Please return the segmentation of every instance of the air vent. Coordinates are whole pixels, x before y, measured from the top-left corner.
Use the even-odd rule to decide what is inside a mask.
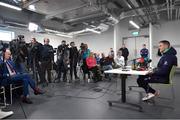
[[[174,8],[180,8],[180,0],[175,0],[174,3]]]
[[[8,27],[8,25],[2,24],[0,24],[1,29],[2,28],[4,28]]]

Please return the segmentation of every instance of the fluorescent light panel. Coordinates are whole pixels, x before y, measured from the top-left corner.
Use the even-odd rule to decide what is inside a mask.
[[[93,29],[88,28],[85,30],[89,31],[99,34],[100,34],[102,33],[98,31]]]
[[[35,5],[29,5],[28,9],[29,7],[29,10],[35,11],[36,10]]]
[[[28,27],[29,31],[37,31],[38,29],[38,25],[34,23],[30,22]]]
[[[55,34],[58,36],[70,38],[73,38],[73,36],[63,34],[57,33],[59,34]]]
[[[0,2],[0,5],[6,7],[20,11],[22,10],[22,8],[15,6],[2,2]]]
[[[135,28],[140,29],[140,28],[134,21],[130,20],[129,23],[135,27]]]

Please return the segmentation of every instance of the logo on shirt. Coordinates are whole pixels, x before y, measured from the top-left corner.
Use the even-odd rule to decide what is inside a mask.
[[[165,60],[164,65],[168,65],[168,62],[166,61]]]

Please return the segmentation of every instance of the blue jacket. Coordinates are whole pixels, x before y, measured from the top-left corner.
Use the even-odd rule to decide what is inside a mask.
[[[141,49],[140,53],[141,57],[145,58],[148,57],[149,52],[148,49],[144,48],[142,49]]]
[[[0,79],[5,79],[9,77],[10,75],[8,69],[6,65],[3,61],[1,57],[0,60]],[[15,65],[15,64],[12,60],[8,60],[8,64],[9,62],[17,74],[20,73],[24,72],[23,71],[22,67],[20,65],[19,67]]]
[[[82,59],[87,59],[85,58],[89,57],[90,53],[90,49],[88,49],[84,51],[82,55]]]
[[[153,74],[155,76],[162,80],[164,80],[165,83],[169,83],[169,76],[172,66],[175,66],[173,65],[177,66],[177,59],[176,55],[177,53],[176,51],[172,46],[167,52],[163,53],[162,57],[161,58],[158,63],[157,68]]]

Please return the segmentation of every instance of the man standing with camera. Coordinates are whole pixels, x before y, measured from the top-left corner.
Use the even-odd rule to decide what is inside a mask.
[[[36,79],[37,81],[37,83],[43,83],[45,82],[45,80],[42,74],[41,61],[42,59],[41,52],[43,48],[42,44],[38,42],[37,42],[36,38],[32,38],[31,40],[30,47],[30,64],[33,71],[34,79]],[[38,81],[37,75],[37,71],[38,73],[40,78],[40,82]]]
[[[69,82],[72,82],[73,78],[73,71],[74,73],[75,79],[79,79],[79,77],[77,75],[77,69],[76,71],[77,67],[77,66],[79,54],[77,47],[76,47],[74,42],[71,42],[70,45],[72,47],[69,48],[70,52],[70,57],[69,55],[70,61],[70,71],[71,81]]]
[[[42,57],[41,63],[42,71],[42,75],[45,80],[46,80],[46,70],[47,72],[47,80],[50,84],[52,82],[51,78],[51,74],[52,66],[54,62],[54,51],[52,46],[50,45],[49,44],[50,41],[47,37],[46,39],[45,37],[44,42],[43,48],[41,53]]]
[[[62,44],[58,46],[57,53],[57,58],[58,72],[58,78],[60,81],[61,77],[61,73],[63,73],[63,82],[66,82],[67,81],[66,74],[68,69],[69,59],[69,49],[67,44],[66,46],[66,41],[64,40],[60,43]]]

